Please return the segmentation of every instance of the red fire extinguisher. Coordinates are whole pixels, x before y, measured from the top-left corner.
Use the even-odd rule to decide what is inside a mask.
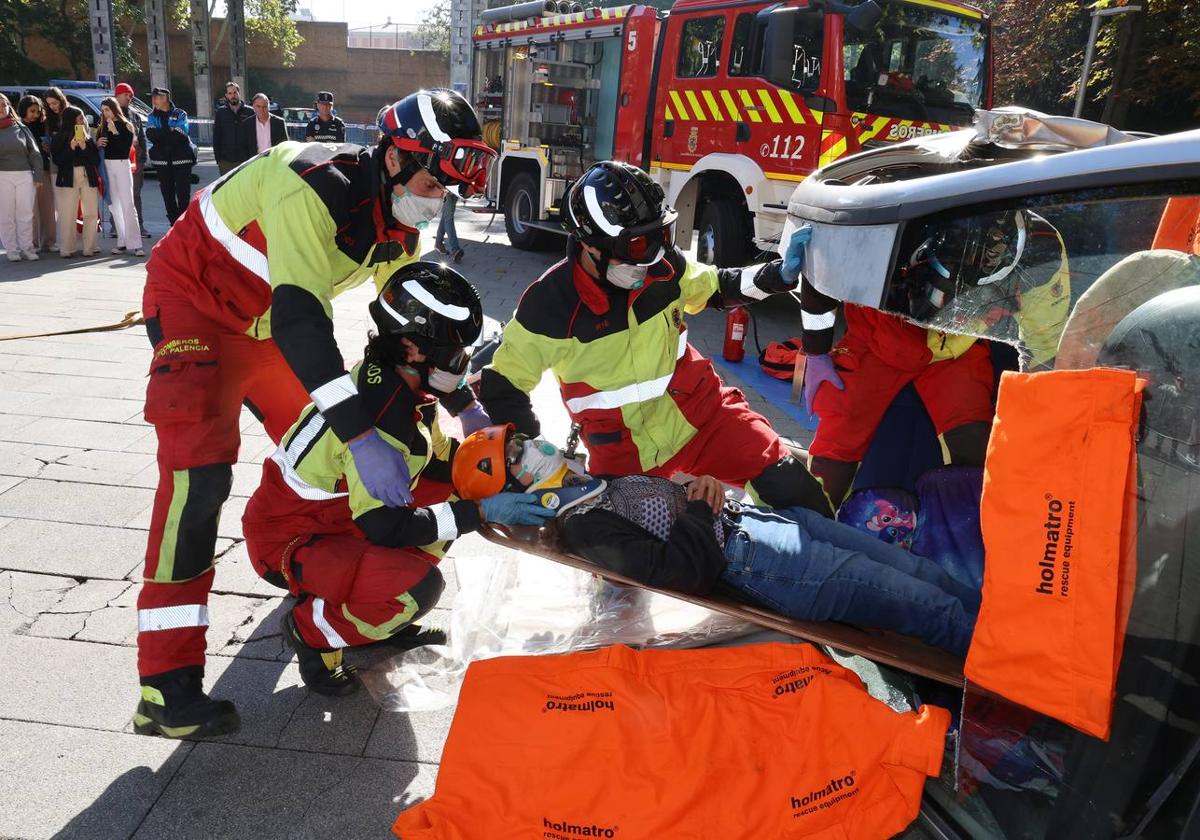
[[[744,306],[737,306],[728,312],[726,320],[723,350],[723,356],[726,361],[736,363],[743,360],[745,351],[746,328],[749,322],[749,316]]]

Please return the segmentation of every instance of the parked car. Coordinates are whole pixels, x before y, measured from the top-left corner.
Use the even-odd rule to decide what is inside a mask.
[[[1200,836],[1200,554],[1200,257],[1151,249],[1169,198],[1173,209],[1200,195],[1200,130],[1153,138],[1125,135],[1104,126],[1005,109],[982,113],[976,128],[868,151],[822,167],[793,191],[782,242],[803,222],[814,227],[804,270],[807,282],[831,297],[889,311],[938,329],[965,332],[959,316],[986,295],[989,317],[968,322],[995,344],[1020,345],[1019,303],[983,286],[998,276],[981,245],[972,279],[935,265],[948,288],[927,271],[909,271],[927,259],[939,225],[988,220],[1012,211],[1035,214],[1060,232],[1070,266],[1067,313],[1051,340],[1049,365],[1083,368],[1102,365],[1135,368],[1148,382],[1139,439],[1137,569],[1107,743],[964,682],[955,689],[910,675],[922,699],[954,710],[957,750],[948,750],[951,771],[926,785],[920,817],[906,838],[1171,838]],[[1185,270],[1155,273],[1145,268],[1147,260],[1172,259]],[[988,557],[987,562],[1018,562],[1017,558]]]
[[[51,81],[51,85],[59,87],[67,97],[69,104],[81,108],[90,127],[94,126],[99,122],[102,100],[113,95],[112,91],[95,82],[57,79]],[[0,93],[4,93],[15,105],[21,96],[32,94],[42,99],[48,89],[48,85],[0,85]],[[149,115],[152,107],[139,98],[134,96],[130,106],[139,112],[143,119]],[[145,174],[153,174],[153,164],[146,160]]]

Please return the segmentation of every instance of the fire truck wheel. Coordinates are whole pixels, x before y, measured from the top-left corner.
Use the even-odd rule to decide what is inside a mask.
[[[539,250],[549,246],[549,235],[544,231],[529,225],[529,221],[538,218],[534,208],[540,207],[539,192],[534,177],[528,173],[521,173],[514,177],[506,192],[505,203],[505,226],[511,245],[523,250]]]
[[[720,267],[742,266],[747,255],[748,234],[744,209],[731,200],[715,198],[705,204],[698,229],[697,260]]]

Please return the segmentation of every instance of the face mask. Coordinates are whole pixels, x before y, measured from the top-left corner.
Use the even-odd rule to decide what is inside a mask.
[[[632,264],[614,264],[610,262],[606,270],[605,279],[612,284],[620,288],[631,290],[640,289],[644,284],[649,266]]]
[[[573,465],[564,457],[556,446],[542,439],[527,439],[522,442],[522,455],[517,465],[516,479],[523,484],[528,481],[527,489],[532,490],[544,487],[557,487],[562,485],[562,478],[569,470],[573,470]]]
[[[411,192],[406,192],[402,195],[393,194],[392,203],[392,214],[395,220],[400,224],[411,229],[422,230],[428,226],[429,222],[440,214],[443,202],[441,198],[432,198],[417,196]]]

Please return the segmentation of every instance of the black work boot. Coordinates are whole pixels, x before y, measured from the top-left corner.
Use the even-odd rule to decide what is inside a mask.
[[[300,673],[303,681],[310,690],[329,696],[347,695],[358,690],[361,685],[354,666],[343,663],[343,649],[320,649],[309,646],[300,636],[290,609],[284,616],[281,623],[281,631],[286,643],[296,652]]]
[[[141,687],[141,698],[133,719],[134,729],[137,734],[182,739],[197,739],[215,737],[236,733],[240,728],[240,718],[233,703],[225,700],[213,700],[204,693],[202,688],[203,670],[202,666],[191,666],[144,678]]]

